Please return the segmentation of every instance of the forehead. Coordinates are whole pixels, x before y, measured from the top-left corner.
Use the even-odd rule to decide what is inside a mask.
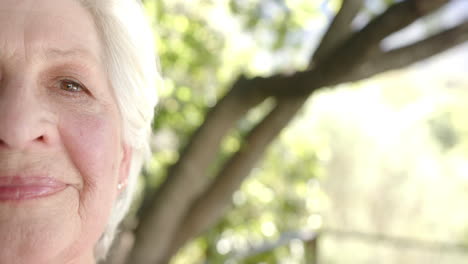
[[[0,5],[0,53],[0,57],[9,56],[13,56],[29,58],[39,55],[72,55],[87,56],[97,61],[102,61],[102,49],[96,28],[90,13],[75,0],[1,0]]]

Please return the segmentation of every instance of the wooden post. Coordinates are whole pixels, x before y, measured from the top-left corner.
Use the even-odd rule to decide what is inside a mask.
[[[306,264],[319,264],[319,233],[316,233],[314,237],[312,239],[305,241],[305,254]]]

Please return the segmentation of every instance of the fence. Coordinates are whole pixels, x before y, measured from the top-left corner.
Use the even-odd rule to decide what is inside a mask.
[[[428,241],[410,238],[398,237],[380,234],[373,234],[355,231],[351,231],[331,229],[323,229],[318,231],[308,232],[301,231],[297,232],[289,232],[285,233],[277,240],[251,249],[247,252],[235,255],[234,258],[239,259],[243,259],[250,258],[263,253],[270,252],[282,246],[288,245],[291,241],[298,240],[302,241],[305,246],[305,263],[310,264],[322,264],[320,260],[320,242],[322,237],[331,236],[340,239],[350,239],[373,244],[377,243],[403,249],[414,249],[425,250],[433,252],[451,252],[466,255],[468,256],[468,245],[459,243],[452,243],[432,241]]]

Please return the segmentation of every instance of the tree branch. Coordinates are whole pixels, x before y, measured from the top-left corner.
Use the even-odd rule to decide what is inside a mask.
[[[152,205],[141,218],[136,234],[136,247],[132,253],[129,263],[164,263],[169,253],[173,252],[195,234],[199,233],[217,220],[229,203],[233,192],[237,189],[268,146],[298,111],[311,93],[317,89],[338,84],[352,78],[354,71],[369,61],[370,52],[383,38],[403,28],[422,16],[445,4],[448,0],[410,0],[395,4],[361,30],[350,37],[322,59],[310,70],[287,76],[273,76],[268,78],[240,79],[226,96],[211,110],[203,124],[192,137],[176,165],[171,168],[165,181],[159,189]],[[216,157],[221,140],[240,118],[251,108],[265,99],[269,95],[278,96],[278,105],[247,137],[245,146],[229,160],[211,185],[207,175],[208,167]],[[445,50],[441,43],[440,50]],[[214,148],[207,148],[207,146],[217,146]]]
[[[180,159],[169,171],[167,178],[159,188],[155,196],[151,198],[150,206],[144,211],[136,232],[136,245],[129,259],[130,263],[157,263],[158,257],[165,254],[168,244],[159,241],[170,241],[176,231],[180,222],[194,199],[200,195],[209,184],[209,177],[206,177],[208,168],[218,154],[218,148],[209,148],[205,146],[219,146],[222,139],[235,124],[249,109],[262,101],[265,97],[254,88],[259,80],[248,80],[241,78],[224,98],[218,102],[214,108],[208,113],[205,121],[192,137],[189,144],[182,153]]]
[[[170,256],[190,238],[198,234],[217,221],[229,204],[233,193],[247,176],[254,165],[260,158],[267,147],[294,116],[301,107],[311,92],[324,86],[337,84],[341,82],[339,76],[340,71],[336,71],[332,66],[341,59],[340,55],[347,56],[347,65],[352,65],[357,63],[351,59],[353,58],[360,63],[363,57],[355,57],[357,52],[352,52],[351,56],[346,53],[350,51],[348,44],[356,50],[364,54],[377,43],[390,34],[402,28],[426,13],[415,7],[418,1],[411,1],[396,4],[347,41],[335,53],[330,55],[335,61],[330,62],[328,57],[323,65],[309,71],[294,74],[290,76],[275,76],[268,78],[259,78],[257,89],[280,90],[284,93],[294,93],[297,97],[287,99],[289,97],[280,97],[276,107],[258,126],[254,128],[246,139],[246,145],[229,160],[210,187],[193,203],[180,226],[176,236],[167,252],[166,258]],[[401,20],[401,14],[407,18],[396,22],[394,21],[396,14]],[[342,73],[351,72],[349,68],[341,68]],[[434,10],[426,7],[427,12]],[[292,86],[294,89],[285,89]]]
[[[334,18],[332,22],[324,35],[311,60],[311,64],[319,62],[329,55],[336,47],[343,43],[352,33],[351,23],[361,8],[363,4],[363,0],[343,0],[342,6]]]
[[[464,23],[415,43],[380,54],[354,70],[349,74],[342,77],[342,82],[351,82],[361,80],[383,72],[400,68],[428,58],[432,56],[443,52],[449,49],[468,41],[468,22],[464,22]]]
[[[325,76],[331,76],[335,77],[340,76],[349,72],[354,68],[359,66],[367,61],[375,50],[375,47],[379,45],[382,40],[388,36],[404,28],[423,16],[439,8],[450,0],[435,0],[431,1],[421,0],[409,0],[397,3],[391,6],[384,12],[373,20],[361,30],[352,36],[333,52],[321,63],[317,66],[315,74],[309,76],[305,75],[304,85],[298,89],[304,94],[308,92],[308,84],[312,82],[321,87],[341,83],[337,81],[331,83]]]
[[[246,138],[244,146],[227,162],[214,181],[204,194],[193,204],[190,210],[184,218],[185,220],[181,225],[176,237],[171,246],[168,256],[170,256],[190,238],[199,234],[214,223],[220,218],[231,201],[232,195],[240,186],[254,165],[261,157],[265,150],[298,111],[306,100],[306,97],[300,100],[296,99],[285,99],[281,100],[265,119],[260,122],[249,134]]]
[[[391,6],[383,13],[377,17],[362,29],[353,35],[332,52],[320,63],[308,71],[300,72],[285,78],[284,82],[287,83],[293,80],[296,85],[291,89],[284,89],[290,85],[279,87],[267,87],[265,93],[277,96],[290,96],[292,95],[301,97],[306,95],[321,87],[336,85],[343,82],[341,78],[351,73],[356,68],[360,67],[372,58],[376,47],[386,37],[402,29],[415,21],[421,17],[439,8],[450,0],[435,0],[431,1],[421,0],[408,0],[406,1],[397,3]]]

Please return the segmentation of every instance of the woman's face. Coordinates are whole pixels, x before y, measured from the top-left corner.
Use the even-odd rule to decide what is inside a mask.
[[[121,126],[118,108],[107,78],[102,58],[103,52],[99,37],[89,13],[75,0],[1,0],[0,5],[0,253],[0,263],[33,263],[38,264],[93,263],[93,248],[103,231],[118,191],[117,183],[126,179],[130,156],[129,149],[122,143]]]

